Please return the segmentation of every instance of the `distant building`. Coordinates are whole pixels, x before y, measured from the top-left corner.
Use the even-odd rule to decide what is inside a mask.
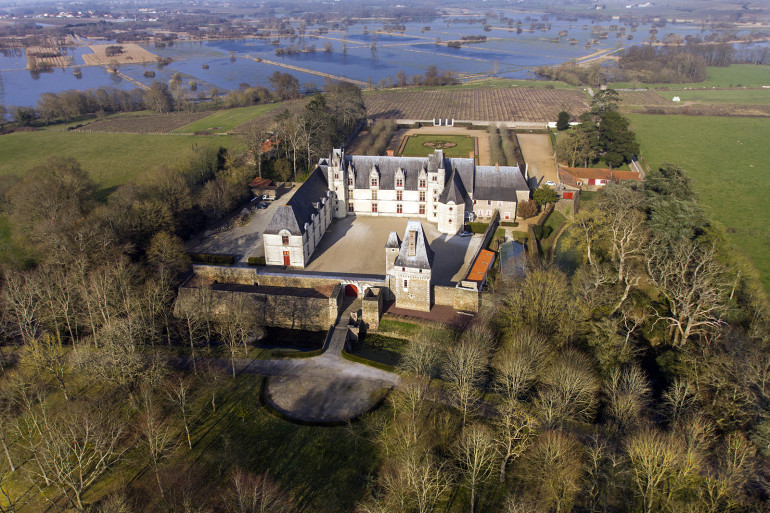
[[[386,273],[390,282],[389,288],[395,297],[396,304],[399,308],[403,308],[424,311],[430,311],[431,303],[431,276],[434,254],[430,247],[420,221],[409,221],[405,230],[403,241],[400,241],[396,232],[391,232],[385,247],[386,255]]]

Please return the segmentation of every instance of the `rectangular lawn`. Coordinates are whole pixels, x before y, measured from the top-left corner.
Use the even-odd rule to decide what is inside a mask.
[[[702,206],[711,219],[724,225],[731,241],[749,256],[759,270],[764,287],[770,292],[770,211],[768,207],[770,184],[768,165],[770,161],[770,146],[766,143],[770,131],[770,118],[713,117],[633,114],[629,116],[641,147],[642,154],[653,168],[665,162],[675,164],[685,169],[692,178]]]
[[[227,133],[231,131],[235,128],[263,114],[280,106],[281,103],[268,104],[237,108],[222,110],[208,116],[199,120],[174,130],[175,133],[192,133],[200,131],[209,131],[213,133]]]
[[[423,134],[409,136],[401,156],[423,157],[431,153],[436,149],[443,149],[445,156],[450,158],[456,157],[469,158],[469,153],[475,151],[475,138],[462,135],[440,135]]]

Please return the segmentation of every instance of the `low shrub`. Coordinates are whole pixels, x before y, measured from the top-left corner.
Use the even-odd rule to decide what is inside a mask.
[[[532,227],[535,237],[539,240],[547,239],[551,235],[553,231],[552,227],[547,225],[543,226],[536,225]]]
[[[231,265],[235,263],[235,255],[216,254],[196,253],[188,253],[190,259],[194,262],[211,264],[218,265]]]
[[[248,257],[247,261],[249,265],[256,266],[265,266],[266,264],[266,258],[264,257]]]
[[[509,227],[518,227],[520,223],[516,222],[512,222],[506,221],[500,223],[500,226]]]

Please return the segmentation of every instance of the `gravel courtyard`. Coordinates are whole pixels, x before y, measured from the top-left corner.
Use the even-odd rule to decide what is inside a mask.
[[[349,216],[343,219],[333,221],[316,249],[306,270],[320,272],[337,272],[385,275],[385,254],[384,247],[390,232],[395,230],[402,239],[408,218],[355,216]],[[439,285],[449,285],[457,283],[462,277],[463,271],[473,257],[481,242],[481,236],[468,237],[450,236],[438,232],[435,225],[422,219],[422,225],[429,243],[435,254],[433,273],[433,283]]]

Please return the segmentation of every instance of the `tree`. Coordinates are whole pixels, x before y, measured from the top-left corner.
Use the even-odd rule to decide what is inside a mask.
[[[539,211],[539,206],[537,202],[533,200],[524,200],[519,203],[517,210],[517,215],[523,219],[528,219],[537,215]]]
[[[296,506],[290,496],[281,490],[279,486],[269,478],[268,474],[257,475],[249,473],[241,469],[235,469],[230,475],[228,488],[223,497],[225,509],[228,513],[289,513],[295,511]]]
[[[557,159],[561,162],[567,163],[570,167],[574,167],[579,163],[587,166],[589,161],[594,161],[598,156],[598,152],[596,148],[596,144],[590,132],[586,130],[581,125],[559,134],[555,148],[555,152]]]
[[[567,512],[571,511],[576,500],[584,472],[580,445],[571,435],[563,431],[547,431],[536,439],[531,448],[527,451],[523,473],[529,494],[535,497],[539,506],[549,511],[560,512]]]
[[[601,116],[608,112],[616,111],[620,101],[620,97],[617,91],[608,87],[607,89],[601,89],[595,92],[591,101],[591,113],[597,115]]]
[[[560,111],[558,115],[556,126],[558,131],[564,131],[569,129],[569,124],[571,117],[570,113],[566,111]]]
[[[258,176],[262,178],[262,161],[265,150],[269,151],[270,147],[270,138],[273,130],[270,126],[257,122],[246,124],[245,130],[241,133],[241,137],[245,144],[249,152],[253,155],[255,162],[255,166],[258,172]]]
[[[533,200],[539,205],[545,205],[548,203],[553,203],[559,201],[559,196],[554,190],[549,187],[545,185],[541,185],[540,187],[533,192]]]
[[[165,271],[175,273],[186,271],[189,267],[190,260],[185,250],[183,242],[178,236],[162,231],[154,235],[150,242],[147,252],[147,256],[148,262]]]
[[[591,422],[598,406],[598,396],[600,385],[591,367],[591,363],[586,355],[575,350],[569,350],[560,355],[545,371],[542,379],[543,385],[538,391],[535,401],[535,406],[543,420],[544,424],[550,427],[561,427],[568,421]]]
[[[723,323],[723,316],[727,303],[727,294],[728,280],[723,266],[716,261],[715,247],[680,239],[672,244],[655,241],[647,248],[647,267],[649,278],[665,299],[667,308],[654,310],[656,321],[662,321],[668,326],[672,344],[677,347],[686,344],[692,336],[705,334],[720,327]]]
[[[276,71],[268,78],[273,87],[275,97],[284,100],[297,98],[300,96],[299,91],[299,81],[295,77],[288,73],[283,73]]]
[[[480,393],[479,387],[482,383],[483,373],[486,368],[489,359],[490,343],[487,333],[480,330],[476,332],[463,337],[447,351],[442,367],[442,376],[449,382],[450,396],[454,405],[462,411],[462,420],[464,425],[468,416],[474,409]]]
[[[188,380],[181,378],[168,383],[166,389],[166,393],[174,406],[178,416],[182,423],[186,437],[188,448],[192,450],[192,445],[190,431],[190,425],[195,419],[197,411],[194,408],[193,404],[194,400],[191,396],[191,385]]]
[[[146,108],[153,110],[159,113],[167,113],[172,111],[174,102],[173,96],[170,91],[168,85],[162,82],[156,81],[151,84],[149,89],[144,94],[144,101]]]
[[[495,447],[492,434],[488,428],[482,424],[474,423],[463,428],[454,450],[455,456],[459,471],[465,479],[470,493],[470,512],[474,513],[477,489],[491,477],[494,468],[495,454]]]
[[[154,395],[154,390],[149,378],[141,386],[141,411],[139,426],[148,461],[154,473],[161,497],[165,495],[160,476],[160,463],[172,450],[175,444],[173,430],[170,422],[163,414]]]
[[[498,415],[495,419],[495,430],[494,434],[495,448],[500,464],[500,484],[505,482],[507,468],[511,461],[519,457],[528,446],[534,433],[534,420],[525,411],[521,404],[515,400],[505,398],[498,408]]]
[[[492,365],[494,372],[494,377],[493,388],[508,401],[515,401],[525,395],[535,383],[547,360],[548,342],[546,338],[530,327],[526,327],[505,335],[502,346],[493,358]]]
[[[639,146],[636,141],[634,133],[629,129],[629,121],[626,119],[615,110],[608,110],[601,117],[599,125],[599,140],[604,153],[603,157],[606,163],[612,167],[618,167],[625,162],[630,162],[639,152]]]
[[[226,312],[215,324],[217,332],[221,340],[227,347],[230,353],[233,378],[235,375],[235,359],[242,349],[246,351],[248,338],[254,337],[259,338],[261,330],[257,322],[255,306],[245,295],[235,293],[225,308]]]

